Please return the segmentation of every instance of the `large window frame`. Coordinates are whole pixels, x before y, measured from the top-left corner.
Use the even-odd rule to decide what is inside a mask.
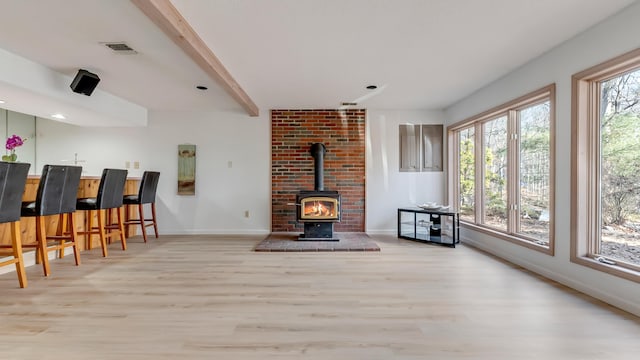
[[[448,159],[449,170],[448,184],[450,203],[455,205],[459,204],[460,196],[458,184],[460,184],[460,148],[459,133],[474,127],[474,155],[475,173],[474,182],[475,215],[473,221],[461,219],[461,226],[475,230],[512,243],[516,244],[553,256],[555,249],[555,201],[554,197],[555,179],[555,84],[551,84],[482,113],[449,126],[447,132],[450,155]],[[549,102],[549,199],[548,243],[544,244],[518,231],[520,227],[520,168],[519,142],[518,137],[520,133],[520,122],[519,118],[520,110]],[[507,224],[506,229],[497,228],[485,223],[484,219],[485,203],[483,187],[483,181],[485,181],[483,153],[484,144],[482,126],[487,123],[505,116],[507,117],[507,201]]]
[[[630,264],[614,262],[609,264],[605,259],[597,257],[598,247],[600,239],[600,145],[600,83],[633,70],[640,69],[640,49],[636,49],[577,73],[572,76],[572,96],[571,181],[571,241],[570,258],[572,262],[640,283],[640,267]]]

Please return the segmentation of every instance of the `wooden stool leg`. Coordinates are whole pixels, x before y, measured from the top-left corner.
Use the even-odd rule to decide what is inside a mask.
[[[20,221],[16,221],[11,223],[11,234],[13,251],[13,255],[17,262],[15,263],[17,276],[18,276],[19,283],[21,288],[27,287],[27,281],[23,258],[21,236]]]
[[[106,213],[104,209],[100,209],[97,211],[98,221],[98,228],[102,250],[103,257],[107,257],[108,255],[105,230],[104,225]]]
[[[67,231],[68,222],[67,221],[67,214],[60,214],[59,217],[58,224],[58,228],[56,234],[56,235],[60,236],[64,236]],[[58,251],[58,258],[60,259],[64,258],[65,252],[65,239],[60,239],[60,247]]]
[[[123,220],[124,217],[123,212],[124,211],[123,207],[121,207],[116,209],[120,236],[122,248],[123,251],[127,249],[126,237],[125,234]]]
[[[151,204],[152,216],[153,226],[155,234],[155,237],[158,238],[158,231],[156,217],[156,211],[155,202],[154,202],[152,203]]]
[[[48,257],[47,244],[45,224],[45,216],[36,216],[36,234],[37,244],[40,251],[40,254],[43,266],[44,275],[49,277],[50,273],[50,269]]]
[[[130,236],[130,223],[129,225],[130,217],[130,209],[129,205],[125,204],[124,206],[123,204],[124,210],[124,219],[125,223],[124,227],[125,231],[125,238],[129,238]]]
[[[145,243],[147,242],[147,238],[146,229],[145,225],[144,218],[143,204],[138,204],[139,219],[140,221],[141,229],[143,238]]]
[[[105,210],[105,222],[103,223],[105,230],[105,234],[106,240],[108,244],[111,244],[112,240],[111,239],[112,228],[110,227],[113,225],[112,216],[112,209],[110,208]]]
[[[87,250],[91,250],[92,248],[92,242],[93,220],[93,211],[89,210],[84,212],[86,217],[84,234],[85,238],[85,246]]]
[[[41,254],[40,249],[38,246],[37,247],[36,245],[35,252],[35,263],[37,264],[41,264],[42,262]],[[37,243],[35,244],[37,245]]]
[[[73,244],[73,249],[75,261],[76,266],[79,266],[81,261],[80,258],[80,252],[78,248],[77,235],[77,230],[75,224],[75,213],[69,213],[67,216],[68,222],[70,240]]]

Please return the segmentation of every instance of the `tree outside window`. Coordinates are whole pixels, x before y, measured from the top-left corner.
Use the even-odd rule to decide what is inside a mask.
[[[603,255],[617,261],[627,262],[640,266],[640,95],[640,69],[605,81],[600,82],[600,182],[601,216],[600,240],[595,255]]]

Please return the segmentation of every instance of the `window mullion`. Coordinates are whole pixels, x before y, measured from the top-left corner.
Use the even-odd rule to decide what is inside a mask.
[[[509,211],[507,212],[508,220],[508,232],[514,234],[516,233],[519,226],[519,209],[520,205],[519,196],[519,167],[518,162],[519,158],[518,154],[519,150],[519,128],[517,118],[518,112],[514,110],[509,110],[508,115],[508,125],[507,127],[509,136],[507,156],[508,175],[507,182],[507,198],[509,207]]]
[[[461,211],[460,207],[461,191],[460,170],[461,172],[460,153],[460,148],[461,144],[460,139],[460,131],[456,131],[450,133],[448,137],[449,147],[452,158],[451,159],[453,163],[453,168],[450,167],[449,173],[451,174],[452,180],[451,184],[455,184],[451,188],[455,191],[449,192],[452,196],[451,202],[448,204],[452,205],[454,210]]]
[[[485,172],[484,169],[484,157],[483,153],[484,145],[484,134],[482,130],[482,123],[477,122],[474,129],[475,137],[474,153],[475,155],[475,194],[474,192],[475,200],[475,223],[479,224],[483,222],[485,209],[484,198],[484,190],[483,181]]]
[[[602,204],[601,196],[602,194],[600,185],[601,183],[601,120],[599,115],[600,111],[600,95],[601,87],[599,82],[590,82],[588,88],[589,96],[588,94],[589,108],[591,113],[589,117],[591,124],[589,127],[590,137],[589,145],[590,156],[594,161],[589,162],[588,166],[592,167],[589,171],[589,178],[590,184],[588,188],[590,193],[589,202],[589,212],[588,221],[590,234],[589,235],[588,254],[595,256],[600,252],[601,240],[601,234],[600,230],[602,226],[601,214]]]

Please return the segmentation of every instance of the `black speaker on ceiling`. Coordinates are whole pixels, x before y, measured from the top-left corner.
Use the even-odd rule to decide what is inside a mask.
[[[80,69],[69,87],[73,90],[71,91],[89,96],[90,96],[96,87],[100,80],[100,78],[95,74],[83,69]]]

